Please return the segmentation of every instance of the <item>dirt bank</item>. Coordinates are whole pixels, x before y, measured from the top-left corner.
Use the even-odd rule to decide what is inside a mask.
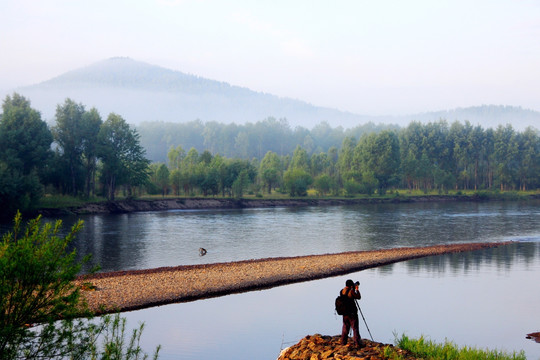
[[[210,209],[230,209],[253,208],[318,206],[368,204],[379,203],[421,202],[446,201],[477,201],[481,199],[477,196],[446,196],[429,195],[431,196],[408,197],[378,198],[346,199],[323,199],[313,198],[291,199],[237,199],[215,198],[169,198],[150,200],[136,200],[136,199],[107,202],[88,203],[82,206],[62,209],[52,209],[44,208],[37,210],[40,214],[51,217],[68,214],[126,213],[144,211],[185,210]]]
[[[393,249],[283,258],[273,258],[235,262],[161,268],[145,270],[104,273],[81,277],[77,281],[78,285],[88,281],[95,286],[97,290],[83,290],[82,294],[92,309],[99,313],[132,310],[177,302],[183,302],[273,287],[286,284],[340,275],[414,258],[450,253],[470,251],[506,245],[508,241],[503,243],[479,243]],[[102,305],[105,310],[99,310]]]

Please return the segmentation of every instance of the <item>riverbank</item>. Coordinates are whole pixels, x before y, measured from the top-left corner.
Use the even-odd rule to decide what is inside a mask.
[[[76,280],[83,290],[82,295],[92,310],[99,314],[120,311],[126,311],[179,302],[184,302],[268,288],[288,284],[341,275],[410,259],[452,253],[471,251],[507,245],[509,241],[500,243],[478,243],[443,245],[424,247],[387,249],[383,250],[350,252],[345,253],[253,260],[234,262],[159,268],[153,269],[104,273],[82,276]]]
[[[88,214],[110,214],[152,211],[183,210],[224,209],[287,207],[330,206],[387,203],[436,202],[475,201],[515,199],[511,196],[503,196],[485,195],[481,192],[470,195],[431,195],[413,196],[397,195],[386,197],[346,198],[315,198],[311,197],[301,198],[266,199],[262,198],[243,198],[239,199],[202,197],[184,198],[131,199],[96,202],[89,202],[82,205],[55,208],[45,207],[38,209],[37,213],[49,217],[61,216],[71,214],[75,215]],[[534,194],[515,198],[518,199],[540,199],[540,194]]]

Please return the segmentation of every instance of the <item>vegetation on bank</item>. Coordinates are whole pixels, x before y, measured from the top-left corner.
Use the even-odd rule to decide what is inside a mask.
[[[283,201],[292,200],[358,200],[402,202],[415,201],[415,199],[423,199],[432,197],[437,200],[446,199],[457,199],[462,198],[467,200],[494,201],[505,201],[528,200],[532,198],[540,197],[540,191],[516,191],[504,192],[494,191],[490,192],[486,191],[454,191],[447,194],[439,194],[435,191],[428,192],[427,194],[422,191],[414,191],[398,190],[389,192],[383,196],[371,195],[358,195],[354,197],[340,196],[328,196],[322,197],[318,195],[312,190],[308,192],[308,195],[303,197],[291,197],[290,195],[275,192],[271,194],[258,195],[250,194],[243,195],[242,199],[248,200],[279,200]],[[105,202],[108,200],[103,197],[94,197],[87,199],[65,195],[49,195],[42,198],[37,205],[37,209],[66,209],[83,207],[87,204]],[[151,195],[145,194],[136,199],[148,201],[170,199],[185,199],[202,198],[183,195]],[[118,196],[116,201],[131,200],[134,198],[128,197]],[[230,197],[214,196],[207,199],[235,199]]]
[[[141,144],[141,136],[119,114],[110,113],[104,122],[96,108],[87,110],[85,106],[70,99],[57,106],[54,126],[47,124],[26,98],[16,93],[4,100],[0,117],[0,202],[5,205],[0,210],[0,216],[11,218],[17,210],[28,211],[38,207],[44,196],[69,195],[86,199],[103,197],[111,201],[119,197],[164,196],[214,196],[240,198],[248,196],[332,197],[382,196],[415,192],[445,194],[474,191],[483,196],[492,196],[492,192],[525,191],[540,188],[540,133],[531,127],[519,133],[509,125],[491,129],[455,122],[449,125],[445,120],[426,124],[412,122],[406,129],[366,127],[359,134],[343,136],[343,130],[329,128],[329,124],[318,126],[310,131],[297,129],[299,136],[290,137],[287,121],[265,120],[245,127],[231,142],[225,141],[227,132],[220,133],[215,123],[203,125],[205,150],[187,149],[181,143],[170,147],[163,162],[151,163],[146,156],[146,150]],[[235,148],[235,157],[226,157],[222,145]],[[325,141],[341,139],[339,147]],[[296,141],[294,148],[288,143],[292,138]],[[251,156],[254,146],[257,151],[255,157]]]
[[[398,339],[396,335],[395,346],[403,350],[409,351],[416,356],[424,359],[447,360],[525,360],[526,358],[524,351],[510,353],[496,350],[484,350],[466,346],[460,347],[450,341],[446,341],[442,344],[421,337],[417,339],[410,338],[404,334]],[[384,356],[390,359],[400,360],[400,355],[390,347],[386,347],[384,351]]]

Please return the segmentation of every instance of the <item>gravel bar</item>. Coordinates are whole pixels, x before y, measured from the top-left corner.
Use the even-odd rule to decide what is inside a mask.
[[[471,251],[507,245],[512,242],[494,242],[492,243],[475,243],[387,249],[381,250],[348,252],[344,253],[263,259],[233,262],[158,268],[143,270],[112,272],[81,276],[75,281],[83,289],[81,293],[91,309],[99,314],[134,310],[172,303],[183,302],[269,288],[281,285],[318,279],[346,274],[410,259],[443,254]],[[82,284],[91,282],[93,290]]]

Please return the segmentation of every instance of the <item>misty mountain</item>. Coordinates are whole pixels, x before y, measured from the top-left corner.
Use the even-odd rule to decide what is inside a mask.
[[[85,105],[87,109],[96,107],[104,119],[111,112],[118,113],[131,124],[137,125],[143,122],[163,121],[168,122],[186,122],[196,120],[243,124],[247,122],[256,122],[269,117],[286,118],[291,126],[301,126],[310,128],[324,121],[334,127],[341,126],[349,128],[370,122],[405,126],[413,120],[424,122],[446,119],[450,122],[468,120],[474,125],[480,124],[485,127],[494,127],[510,123],[517,129],[523,129],[528,126],[540,127],[540,112],[523,109],[519,107],[490,105],[402,116],[376,116],[360,115],[329,108],[315,106],[306,102],[253,91],[249,89],[176,71],[126,58],[111,58],[66,73],[39,84],[14,90],[30,99],[32,106],[41,112],[44,120],[53,121],[57,104],[63,103],[67,97]]]
[[[314,125],[324,120],[332,123],[351,126],[372,118],[357,115],[328,108],[314,106],[304,102],[253,91],[248,89],[171,70],[126,58],[112,58],[66,73],[37,85],[22,88],[16,90],[29,98],[36,109],[40,110],[45,119],[53,119],[57,103],[63,103],[67,97],[83,104],[88,108],[96,107],[105,118],[111,111],[120,114],[130,123],[137,124],[146,121],[184,122],[199,119],[203,121],[215,121],[223,123],[236,123],[255,122],[271,116],[278,118],[287,118],[292,125]]]

